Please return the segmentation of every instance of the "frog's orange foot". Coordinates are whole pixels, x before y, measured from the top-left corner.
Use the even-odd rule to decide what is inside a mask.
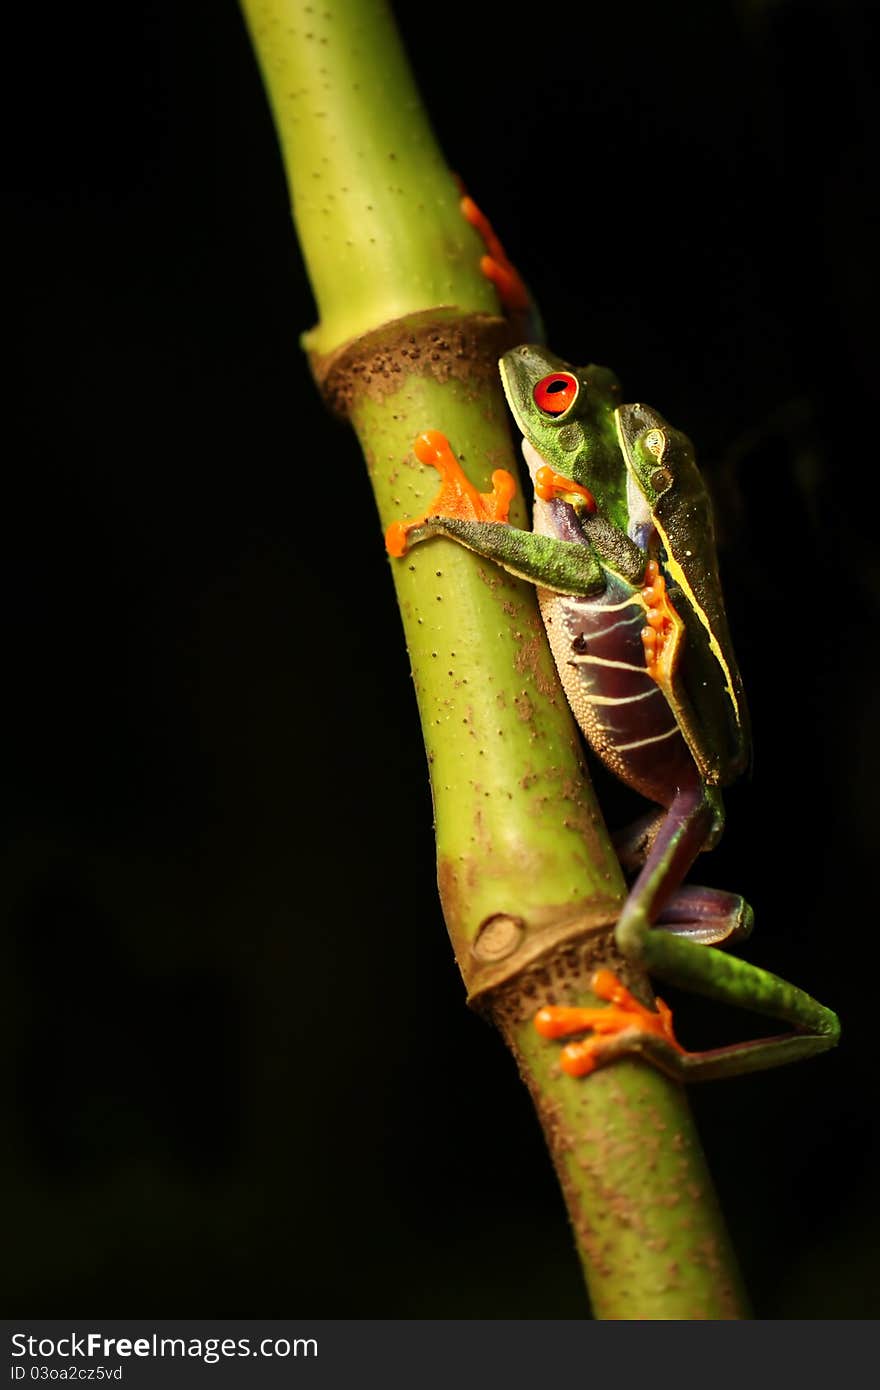
[[[636,1050],[638,1038],[647,1036],[658,1039],[679,1053],[685,1052],[674,1036],[671,1011],[658,997],[657,1012],[642,1006],[610,970],[605,969],[595,972],[591,982],[592,991],[601,999],[607,1000],[611,1007],[587,1008],[546,1006],[536,1014],[534,1021],[537,1030],[544,1038],[555,1039],[590,1030],[592,1038],[568,1043],[561,1051],[561,1067],[569,1076],[580,1077],[587,1075],[602,1064],[604,1055],[614,1043],[614,1056],[620,1055],[620,1044],[630,1036]]]
[[[512,311],[527,310],[530,306],[530,296],[523,280],[507,256],[501,243],[488,220],[470,196],[464,194],[460,203],[462,213],[466,219],[477,231],[485,243],[486,251],[480,262],[481,272],[494,284],[505,310]]]
[[[650,676],[659,683],[670,674],[677,648],[683,632],[683,623],[668,596],[665,579],[656,560],[652,559],[647,562],[641,595],[646,611],[646,624],[641,633],[647,669]]]
[[[430,506],[422,515],[404,522],[393,522],[386,531],[386,549],[395,559],[405,554],[408,547],[410,533],[431,518],[447,518],[468,521],[503,523],[507,521],[510,504],[515,492],[516,484],[512,475],[502,468],[492,473],[492,493],[480,493],[465,475],[444,434],[435,430],[426,430],[419,435],[413,447],[419,461],[436,468],[441,478],[440,489]]]
[[[589,489],[553,469],[550,465],[544,464],[535,472],[535,492],[538,497],[548,502],[560,497],[576,503],[579,501],[591,514],[596,511],[596,501]]]

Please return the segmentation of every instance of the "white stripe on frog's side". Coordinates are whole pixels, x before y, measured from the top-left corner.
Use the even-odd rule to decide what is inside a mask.
[[[645,667],[636,665],[628,662],[590,655],[584,655],[569,659],[568,664],[573,666],[586,665],[596,665],[631,671],[648,679],[652,679]]]
[[[639,593],[634,593],[633,595],[618,603],[614,604],[602,604],[602,612],[611,613],[622,610],[631,606],[636,606],[644,610],[645,604]]]
[[[680,733],[679,727],[676,723],[670,729],[663,733],[647,738],[623,744],[616,745],[616,751],[619,752],[631,751],[637,749],[662,741]]]
[[[638,621],[644,621],[644,616],[637,614],[634,617],[622,619],[608,627],[599,631],[590,631],[590,640],[594,641],[607,636],[621,628],[629,626]]]
[[[584,693],[581,697],[585,702],[594,705],[602,705],[607,706],[628,704],[650,698],[656,694],[663,694],[655,684],[654,688],[635,695],[627,696],[611,696],[595,695]]]

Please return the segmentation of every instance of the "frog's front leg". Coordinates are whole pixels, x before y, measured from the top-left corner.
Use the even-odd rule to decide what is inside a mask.
[[[536,1017],[536,1028],[546,1037],[558,1037],[592,1029],[593,1037],[569,1044],[562,1054],[562,1067],[572,1075],[583,1075],[618,1056],[640,1051],[664,1071],[685,1080],[709,1079],[769,1068],[834,1047],[840,1035],[837,1016],[801,990],[766,971],[707,946],[654,926],[672,901],[685,873],[717,824],[718,796],[700,783],[695,773],[693,780],[679,789],[626,901],[614,937],[622,955],[652,975],[680,987],[787,1022],[798,1031],[700,1052],[688,1052],[675,1040],[669,1011],[658,1002],[658,1012],[646,1011],[609,972],[602,972],[592,987],[614,1006],[607,1011],[542,1009]],[[610,1015],[597,1030],[596,1012]]]
[[[441,476],[441,488],[423,516],[391,524],[386,531],[386,548],[393,557],[403,556],[411,546],[438,535],[449,538],[525,580],[566,594],[587,595],[602,591],[606,577],[590,544],[564,541],[522,530],[507,524],[509,505],[515,490],[515,480],[505,469],[493,472],[493,492],[482,494],[465,476],[446,437],[437,430],[426,430],[415,440],[414,451],[420,462],[435,467]],[[578,489],[584,507],[595,505],[586,488]]]

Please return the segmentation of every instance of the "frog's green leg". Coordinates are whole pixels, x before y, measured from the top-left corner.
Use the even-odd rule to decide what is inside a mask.
[[[420,530],[417,540],[427,539],[431,535],[441,535],[453,540],[505,569],[512,574],[546,589],[569,595],[586,596],[601,592],[606,583],[606,576],[594,552],[586,545],[533,534],[508,525],[471,522],[432,516]]]
[[[591,545],[538,536],[507,524],[507,513],[516,486],[511,474],[499,469],[493,475],[493,493],[481,494],[464,474],[444,434],[430,429],[417,438],[413,448],[420,461],[436,468],[441,476],[441,488],[424,515],[404,522],[393,522],[386,531],[386,548],[393,557],[403,556],[412,545],[438,535],[446,536],[519,577],[562,593],[582,596],[601,592],[607,579]]]
[[[603,976],[598,993],[617,1006],[605,1012],[613,1015],[597,1029],[594,1010],[584,1011],[581,1022],[576,1011],[541,1010],[535,1024],[546,1037],[593,1029],[594,1037],[563,1050],[562,1067],[574,1075],[583,1075],[618,1056],[637,1051],[666,1072],[683,1080],[709,1079],[773,1067],[829,1049],[839,1040],[839,1024],[836,1015],[804,992],[775,975],[714,949],[653,927],[692,862],[717,823],[715,797],[697,781],[679,790],[626,902],[614,936],[621,955],[671,984],[790,1023],[796,1032],[699,1052],[687,1052],[673,1037],[670,1014],[664,1007],[646,1024],[643,1007],[632,1001],[618,981]]]

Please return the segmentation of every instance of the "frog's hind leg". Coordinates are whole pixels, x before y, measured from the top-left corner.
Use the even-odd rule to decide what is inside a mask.
[[[626,874],[633,875],[643,867],[656,837],[667,815],[667,808],[658,806],[612,833],[612,841],[618,858]]]
[[[754,911],[742,896],[722,890],[696,885],[686,885],[676,892],[654,920],[656,928],[702,945],[727,948],[744,940],[751,934],[754,926]]]
[[[754,915],[752,909],[742,896],[721,890],[688,884],[678,889],[656,916],[654,926],[702,944],[726,948],[745,939],[754,927]],[[613,841],[622,866],[628,875],[634,875],[642,868],[668,813],[665,808],[657,808],[614,834]]]
[[[694,781],[677,792],[625,903],[614,937],[621,954],[653,975],[686,989],[787,1022],[797,1031],[701,1052],[687,1052],[674,1037],[670,1011],[658,1000],[656,1013],[640,1004],[609,971],[599,972],[593,983],[594,992],[612,1006],[604,1010],[542,1009],[534,1021],[542,1035],[553,1038],[591,1030],[591,1038],[567,1045],[561,1059],[564,1071],[581,1076],[612,1059],[635,1051],[678,1079],[707,1079],[769,1068],[834,1047],[840,1034],[837,1017],[804,992],[768,972],[669,930],[657,930],[654,925],[672,906],[681,881],[708,836],[717,831],[717,806],[713,794]]]

